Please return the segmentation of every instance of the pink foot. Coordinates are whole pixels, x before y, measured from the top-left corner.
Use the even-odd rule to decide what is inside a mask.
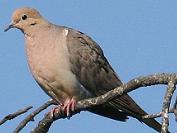
[[[73,99],[68,99],[63,103],[65,104],[62,104],[58,105],[53,108],[52,109],[49,113],[50,117],[53,118],[55,113],[61,112],[61,110],[64,114],[65,112],[67,116],[69,119],[72,115],[72,112],[75,110],[76,100],[72,98]]]
[[[73,111],[75,110],[76,100],[72,98],[73,99],[69,99],[65,101],[63,107],[62,107],[64,112],[65,112],[68,118],[70,118],[72,114]]]

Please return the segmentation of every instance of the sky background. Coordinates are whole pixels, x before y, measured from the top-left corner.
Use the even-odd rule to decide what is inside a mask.
[[[46,102],[49,98],[40,88],[36,83],[30,73],[28,67],[25,54],[25,48],[23,35],[20,31],[14,29],[6,33],[3,32],[4,27],[9,24],[12,12],[19,7],[33,7],[40,11],[41,14],[50,21],[56,24],[65,25],[79,30],[90,36],[99,43],[110,63],[121,78],[123,82],[127,82],[135,77],[164,72],[177,72],[177,0],[166,0],[111,0],[107,1],[99,0],[63,0],[41,1],[14,0],[10,2],[6,1],[0,0],[0,85],[1,83],[0,90],[0,120],[6,115],[29,105],[34,106],[34,109]],[[49,133],[67,133],[71,132],[78,133],[109,133],[115,133],[119,132],[124,133],[130,133],[135,132],[152,133],[155,131],[131,117],[126,123],[116,121],[86,112],[82,112],[74,116],[69,120],[65,119],[56,121],[51,127]],[[161,111],[162,103],[166,86],[157,86],[153,87],[143,88],[130,93],[130,94],[140,106],[149,113],[155,113]],[[28,113],[8,122],[0,126],[0,133],[11,133],[18,124]],[[49,109],[48,109],[35,118],[35,122],[31,122],[20,132],[25,133],[30,131],[38,122]],[[170,115],[170,132],[175,133],[177,130],[177,124],[174,119],[174,115]],[[161,118],[157,120],[161,122]]]

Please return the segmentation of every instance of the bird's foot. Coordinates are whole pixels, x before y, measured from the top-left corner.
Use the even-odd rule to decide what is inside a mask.
[[[52,109],[49,113],[50,118],[54,118],[54,114],[57,113],[61,112],[65,114],[66,114],[66,115],[68,119],[72,116],[72,113],[75,109],[76,101],[73,97],[72,99],[68,99],[64,102],[63,103],[63,104],[58,105],[52,108]]]
[[[73,97],[72,99],[67,99],[64,103],[63,107],[62,108],[64,113],[66,113],[66,114],[69,119],[72,115],[72,113],[75,109],[76,101]]]
[[[50,111],[49,114],[50,118],[54,118],[54,114],[57,113],[61,112],[61,105],[56,105],[58,106],[54,106]]]

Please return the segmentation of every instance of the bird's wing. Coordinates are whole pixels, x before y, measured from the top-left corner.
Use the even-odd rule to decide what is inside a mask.
[[[91,93],[96,96],[98,96],[104,94],[114,88],[121,85],[122,83],[119,78],[114,71],[105,57],[99,45],[89,37],[86,35],[78,31],[76,31],[72,29],[67,29],[69,30],[67,38],[67,45],[70,55],[71,70],[76,76],[78,81]],[[116,99],[101,107],[91,110],[91,112],[108,117],[113,119],[120,120],[125,120],[127,115],[130,115],[142,121],[141,116],[147,114],[147,113],[142,110],[134,101],[131,97],[126,94]],[[150,126],[152,125],[152,123],[157,126],[159,130],[160,126],[153,118],[151,122],[144,122]]]
[[[107,60],[104,56],[102,51],[99,45],[91,39],[91,38],[80,32],[70,29],[68,34],[67,43],[68,49],[71,56],[70,57],[71,69],[72,71],[76,76],[79,82],[87,89],[93,94],[96,96],[98,96],[122,84],[118,77],[114,71],[109,64]]]

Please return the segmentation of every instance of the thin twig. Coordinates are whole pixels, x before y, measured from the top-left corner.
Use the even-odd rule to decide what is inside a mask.
[[[141,118],[144,119],[157,118],[162,116],[162,112],[158,112],[160,113],[152,114],[145,115]]]
[[[4,124],[6,121],[13,119],[19,116],[20,115],[25,113],[33,107],[31,106],[27,106],[29,107],[26,107],[17,111],[17,112],[10,114],[6,116],[1,120],[0,121],[0,125]]]
[[[35,110],[30,114],[22,121],[20,123],[14,131],[13,133],[19,133],[19,131],[20,131],[25,127],[28,122],[33,121],[34,121],[34,117],[42,111],[51,105],[55,103],[54,102],[53,100],[50,100],[48,101],[41,106]]]
[[[161,132],[163,133],[167,133],[168,131],[169,122],[169,118],[168,116],[171,100],[172,96],[176,88],[175,84],[174,83],[172,79],[168,84],[167,90],[165,95],[162,109],[162,128]]]
[[[145,115],[141,118],[143,119],[146,119],[157,118],[162,116],[163,112],[158,112],[160,113],[152,114]],[[169,110],[169,113],[175,113],[175,110],[177,110],[173,108]]]

